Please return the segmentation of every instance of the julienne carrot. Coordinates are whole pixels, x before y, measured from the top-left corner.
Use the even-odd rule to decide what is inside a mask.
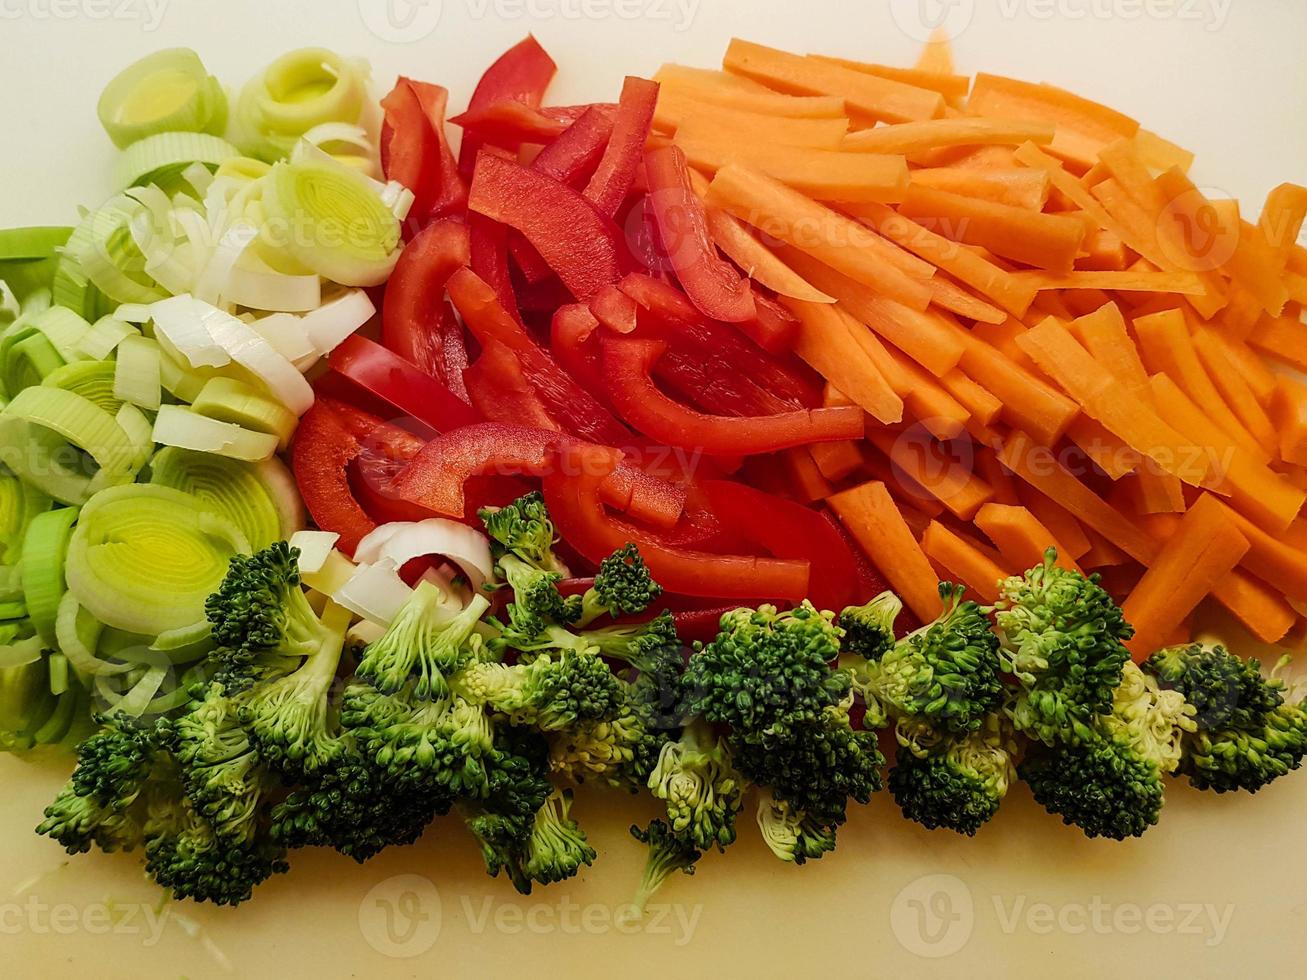
[[[847,118],[844,98],[835,96],[796,97],[778,93],[742,77],[721,71],[698,69],[675,65],[664,65],[654,76],[664,90],[735,111],[752,112],[780,118],[833,119]]]
[[[970,78],[947,71],[939,71],[920,68],[900,68],[814,54],[809,56],[812,60],[831,64],[924,89],[938,92],[947,99],[955,99],[965,96],[970,87]]]
[[[843,139],[842,149],[848,151],[911,155],[918,152],[952,146],[972,146],[993,144],[1018,146],[1024,143],[1047,144],[1053,140],[1055,130],[1052,125],[992,119],[952,118],[877,127],[854,132]]]
[[[1001,566],[972,543],[937,521],[932,521],[921,536],[920,546],[928,558],[944,569],[951,579],[965,584],[981,602],[991,604],[999,598],[999,584],[1016,570]]]
[[[849,441],[813,444],[807,448],[816,466],[826,480],[836,483],[844,480],[862,468],[864,464],[864,458],[857,442]]]
[[[960,520],[970,521],[992,497],[992,489],[965,464],[947,458],[947,448],[937,448],[933,442],[904,436],[889,430],[882,429],[868,433],[869,441],[892,461],[895,467],[902,471]]]
[[[833,150],[839,149],[848,131],[848,120],[844,118],[807,118],[777,117],[767,113],[722,106],[679,93],[673,89],[660,92],[654,118],[655,128],[682,136],[705,129],[754,134],[764,128],[772,141],[791,146]]]
[[[1168,635],[1180,626],[1204,598],[1237,567],[1250,548],[1250,543],[1223,507],[1212,497],[1204,494],[1181,521],[1176,532],[1163,546],[1138,585],[1122,605],[1125,618],[1135,627],[1135,636],[1127,644],[1136,660],[1141,660],[1163,645]]]
[[[885,378],[879,367],[853,335],[854,330],[866,330],[859,322],[850,323],[847,315],[837,308],[829,305],[787,300],[785,305],[799,317],[800,328],[795,349],[797,354],[876,420],[886,424],[902,421],[904,405],[902,400]]]
[[[1003,555],[1013,559],[1020,568],[1033,567],[1041,562],[1046,551],[1050,548],[1057,549],[1059,566],[1075,571],[1081,570],[1066,548],[1027,508],[989,503],[980,509],[975,518],[975,524],[994,544]]]
[[[1193,347],[1217,390],[1243,427],[1270,457],[1274,457],[1280,448],[1272,421],[1243,376],[1233,367],[1221,344],[1209,330],[1192,335]]]
[[[938,589],[938,578],[916,537],[908,526],[884,483],[871,482],[833,495],[827,500],[844,525],[869,555],[882,557],[882,573],[912,612],[921,622],[932,622],[943,610]]]
[[[1048,528],[1067,556],[1077,562],[1091,550],[1092,544],[1084,529],[1070,512],[1032,486],[1023,485],[1017,489],[1015,502],[1023,504],[1044,527]]]
[[[925,167],[910,170],[909,183],[1035,211],[1042,210],[1048,199],[1050,183],[1047,173],[1026,169],[978,171],[955,167]]]
[[[691,165],[712,174],[733,163],[750,167],[818,200],[848,202],[900,201],[907,191],[908,177],[907,164],[901,156],[845,153],[799,146],[788,146],[770,142],[761,136],[717,130],[710,135],[694,131],[678,137],[676,143],[685,153]]]
[[[1280,377],[1270,403],[1270,415],[1274,432],[1278,434],[1280,457],[1286,462],[1307,467],[1307,385],[1288,377]]]

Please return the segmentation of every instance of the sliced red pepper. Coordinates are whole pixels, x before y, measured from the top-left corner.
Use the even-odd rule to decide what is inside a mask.
[[[808,593],[809,567],[807,562],[738,555],[719,555],[667,546],[655,534],[612,519],[604,509],[600,489],[622,460],[617,451],[600,447],[571,444],[560,449],[558,464],[549,468],[543,479],[543,492],[551,516],[564,539],[589,561],[596,562],[629,543],[635,543],[655,579],[669,592],[687,595],[735,598],[762,596],[778,599],[800,600]]]
[[[421,229],[432,219],[461,210],[466,203],[467,189],[458,169],[444,132],[444,117],[448,93],[443,87],[400,77],[394,88],[381,102],[384,118],[380,144],[382,170],[388,179],[397,180],[414,193],[414,202],[405,221],[406,232],[411,233]]]
[[[461,222],[445,220],[431,225],[419,232],[403,250],[386,286],[382,310],[382,341],[385,346],[424,372],[451,387],[444,347],[445,338],[450,329],[445,319],[448,308],[443,298],[445,284],[452,273],[470,262],[470,240],[467,226]]]
[[[577,299],[586,300],[603,286],[620,280],[623,249],[619,230],[587,200],[565,184],[543,174],[488,154],[481,154],[476,165],[469,201],[471,210],[519,230],[537,250]]]
[[[857,569],[857,591],[850,604],[864,604],[889,589],[889,585],[881,574],[869,560],[841,522],[827,508],[822,508],[819,513],[823,520],[838,533],[853,556]]]
[[[797,340],[799,325],[798,319],[780,304],[755,289],[753,293],[755,312],[754,318],[734,324],[743,334],[768,353],[781,354],[792,351]]]
[[[597,319],[611,330],[621,334],[629,334],[635,332],[637,325],[637,306],[634,300],[624,293],[615,284],[603,288],[591,298],[589,305],[590,310]]]
[[[820,512],[737,482],[706,480],[699,484],[714,512],[729,530],[775,557],[807,559],[810,563],[811,575],[808,598],[819,608],[839,612],[856,601],[861,591],[858,562],[842,535],[830,525]]]
[[[317,527],[340,535],[339,548],[351,556],[363,537],[375,529],[376,524],[355,498],[351,489],[348,474],[349,466],[362,452],[360,439],[346,425],[327,400],[319,399],[300,420],[291,449],[292,468],[300,494]]]
[[[435,219],[462,212],[466,206],[468,187],[460,173],[445,131],[445,120],[448,102],[448,90],[441,86],[409,79],[408,83],[416,95],[436,141],[434,168],[435,174],[435,185],[432,191],[429,218]]]
[[[441,322],[444,332],[442,343],[445,365],[444,375],[446,387],[459,399],[470,404],[471,402],[464,380],[464,373],[469,365],[469,356],[463,329],[455,314],[452,304],[446,299],[443,303],[444,312]]]
[[[598,320],[585,304],[571,304],[557,308],[551,321],[550,351],[561,367],[582,385],[597,395],[604,390],[597,332],[600,324]]]
[[[629,75],[624,82],[611,139],[594,175],[585,189],[585,196],[594,203],[597,210],[610,218],[615,215],[631,190],[651,128],[659,91],[658,83]]]
[[[329,362],[332,369],[366,391],[385,401],[399,411],[441,432],[478,421],[473,407],[458,398],[444,385],[386,348],[355,333],[330,353]]]
[[[492,288],[502,307],[517,321],[521,319],[517,297],[513,287],[508,258],[508,241],[509,229],[500,223],[477,213],[469,213],[468,218],[470,237],[470,268],[486,283]]]
[[[489,67],[476,86],[469,104],[469,110],[479,110],[495,104],[510,101],[518,101],[530,106],[539,106],[543,100],[544,93],[556,73],[557,65],[531,35],[506,52]],[[471,175],[482,142],[475,139],[464,139],[459,158],[459,170],[466,175]]]
[[[652,275],[661,276],[668,274],[671,270],[666,258],[666,251],[661,241],[652,208],[647,194],[637,198],[619,213],[618,222],[627,234],[629,253],[636,264]]]
[[[606,113],[611,116],[615,114],[618,108],[616,103],[603,103],[598,102],[561,106],[545,106],[540,109],[544,114],[570,124],[578,120],[590,110],[596,110]]]
[[[864,413],[856,406],[802,410],[774,415],[746,417],[715,416],[702,414],[669,398],[658,389],[649,374],[667,346],[660,341],[606,336],[601,339],[602,363],[610,399],[625,420],[651,438],[668,445],[694,449],[713,455],[750,455],[818,442],[860,438],[865,428]]]
[[[704,315],[726,322],[745,322],[753,319],[756,311],[750,280],[720,256],[708,230],[707,216],[703,203],[693,191],[684,153],[674,145],[648,151],[644,159],[650,187],[649,198],[667,257],[687,295]]]
[[[488,422],[456,430],[433,439],[394,482],[395,491],[409,500],[443,514],[462,514],[464,506],[464,484],[474,476],[507,474],[541,476],[556,467],[559,446],[587,445],[562,433],[518,425]],[[623,459],[605,480],[601,495],[608,504],[661,527],[674,527],[681,515],[686,499],[686,487],[647,474]]]
[[[450,122],[463,128],[470,138],[509,149],[517,149],[528,143],[545,144],[557,139],[568,127],[567,121],[547,115],[537,108],[517,101],[503,101],[471,110],[451,118]]]
[[[596,399],[571,378],[526,331],[523,326],[508,315],[489,286],[470,270],[460,270],[451,277],[447,286],[451,298],[467,327],[482,345],[493,338],[511,349],[519,358],[528,378],[556,422],[566,431],[576,436],[606,445],[623,445],[631,440],[631,433]]]
[[[541,151],[532,164],[533,169],[571,186],[592,172],[599,163],[614,131],[614,114],[611,109],[592,105],[555,140]]]
[[[509,347],[493,338],[489,338],[482,344],[482,355],[465,371],[465,379],[473,405],[486,420],[557,431],[559,427],[525,376],[520,360]]]
[[[554,277],[553,271],[541,255],[519,232],[511,231],[508,237],[508,251],[525,282],[529,284],[539,283]]]

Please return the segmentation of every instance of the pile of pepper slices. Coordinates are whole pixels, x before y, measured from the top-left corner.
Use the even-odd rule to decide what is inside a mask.
[[[467,112],[450,120],[465,132],[457,158],[445,133],[446,89],[401,77],[385,99],[381,151],[384,174],[414,191],[403,254],[384,289],[380,343],[357,334],[335,350],[294,440],[293,466],[304,501],[319,527],[339,534],[348,553],[377,525],[443,515],[473,521],[478,507],[508,503],[535,483],[541,485],[567,554],[583,569],[627,542],[637,543],[687,638],[713,635],[722,609],[767,600],[810,599],[821,608],[839,609],[882,591],[883,583],[830,513],[804,505],[806,444],[861,437],[864,415],[857,407],[822,408],[822,381],[789,351],[797,326],[789,313],[718,255],[680,150],[650,140],[658,83],[627,77],[618,104],[542,106],[556,64],[532,37],[496,60],[477,85]]]

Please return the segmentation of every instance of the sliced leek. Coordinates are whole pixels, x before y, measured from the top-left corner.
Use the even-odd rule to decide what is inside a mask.
[[[153,438],[156,443],[215,454],[238,460],[253,462],[269,459],[276,452],[278,441],[275,436],[254,432],[233,424],[205,417],[181,406],[165,405],[160,408],[154,424]]]
[[[149,183],[165,183],[196,163],[216,168],[226,161],[240,156],[240,152],[233,145],[218,137],[202,133],[180,132],[164,132],[144,138],[128,147],[119,158],[113,169],[113,182],[115,187],[122,189]]]
[[[66,572],[68,588],[94,617],[107,626],[147,636],[189,626],[204,618],[204,600],[220,583],[233,554],[249,551],[249,542],[235,525],[210,511],[193,495],[158,485],[135,484],[104,490],[83,508],[68,550]]]
[[[113,395],[121,401],[150,410],[158,410],[161,404],[161,355],[158,345],[145,337],[132,336],[123,340],[117,349],[116,368],[113,385]]]
[[[64,575],[65,558],[78,512],[77,508],[66,507],[44,512],[31,522],[26,532],[21,563],[21,578],[28,615],[41,638],[51,645],[56,643],[56,621],[59,604],[66,590]]]
[[[104,129],[119,148],[124,148],[145,137],[166,132],[200,132],[221,135],[227,122],[227,98],[217,78],[208,74],[196,53],[186,47],[160,50],[130,65],[111,80],[100,97],[97,113]]]
[[[48,374],[41,383],[45,386],[59,388],[80,395],[107,412],[117,413],[121,400],[114,393],[115,362],[86,360],[68,364]]]
[[[48,226],[46,227],[29,227],[0,230],[0,261],[24,261],[48,258],[66,243],[74,230],[70,227]]]
[[[65,361],[74,361],[80,359],[79,346],[90,329],[90,324],[75,312],[58,306],[53,306],[27,318],[27,322],[47,338]]]
[[[280,450],[285,450],[288,446],[298,418],[279,402],[261,390],[238,380],[218,376],[207,382],[191,406],[193,411],[213,419],[238,425],[246,429],[276,436]]]
[[[112,315],[103,317],[96,321],[78,343],[77,353],[94,361],[106,360],[124,339],[130,336],[140,336],[139,332],[131,323]]]
[[[156,454],[151,465],[150,483],[189,493],[210,511],[228,520],[241,531],[254,549],[258,550],[284,538],[281,516],[269,490],[264,485],[255,466],[217,455],[169,446]]]
[[[338,122],[353,124],[358,122],[366,99],[367,65],[321,48],[307,48],[284,54],[243,87],[238,98],[232,123],[237,142],[248,155],[271,162],[286,156],[300,137],[321,125]]]

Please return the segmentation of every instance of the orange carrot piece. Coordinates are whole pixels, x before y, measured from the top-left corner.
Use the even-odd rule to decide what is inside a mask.
[[[1086,457],[1112,481],[1119,481],[1146,463],[1144,457],[1125,443],[1121,438],[1110,431],[1100,422],[1085,413],[1076,418],[1067,431],[1067,438],[1084,453]]]
[[[1150,372],[1167,374],[1239,445],[1261,462],[1266,462],[1270,457],[1240,422],[1218,391],[1197,355],[1182,311],[1172,310],[1136,318],[1133,322],[1134,331],[1138,339],[1143,360]]]
[[[1133,397],[1151,400],[1148,375],[1119,308],[1114,304],[1109,304],[1073,322],[1072,329],[1097,362],[1129,389]]]
[[[1277,250],[1263,236],[1259,228],[1244,221],[1240,222],[1238,247],[1225,266],[1225,271],[1240,285],[1251,293],[1270,316],[1280,316],[1288,300],[1288,291],[1281,278],[1283,267],[1280,263]]]
[[[815,370],[881,423],[899,422],[903,417],[904,403],[887,380],[880,367],[853,336],[853,331],[866,329],[859,324],[849,322],[848,316],[833,306],[785,299],[784,304],[798,317],[800,325],[795,344],[795,352]]]
[[[909,176],[910,183],[984,200],[1037,211],[1042,210],[1047,201],[1050,183],[1046,172],[1028,169],[977,171],[954,167],[911,169]]]
[[[829,63],[851,70],[899,82],[919,88],[938,92],[947,99],[964,98],[970,87],[970,78],[962,75],[918,69],[899,68],[815,54],[810,54],[810,58],[815,61]]]
[[[1059,504],[1028,484],[1023,484],[1018,490],[1016,502],[1025,506],[1040,522],[1052,532],[1054,539],[1060,542],[1068,557],[1078,562],[1091,550],[1092,544],[1087,534],[1073,515]]]
[[[984,426],[991,426],[1003,412],[1003,402],[959,369],[955,369],[940,377],[940,384],[970,412],[972,418]]]
[[[918,485],[905,473],[896,467],[883,453],[868,444],[868,450],[865,457],[865,468],[870,480],[884,483],[897,503],[905,520],[918,538],[923,533],[930,521],[942,516],[946,509],[927,491]]]
[[[849,441],[818,443],[807,447],[818,469],[824,478],[832,483],[838,483],[862,468],[865,463],[857,442]]]
[[[1297,316],[1285,316],[1275,317],[1263,316],[1247,339],[1250,344],[1276,360],[1302,371],[1307,371],[1307,326],[1302,323]]]
[[[856,403],[852,399],[845,395],[834,385],[828,381],[825,385],[823,391],[823,407],[837,407],[855,405]]]
[[[935,74],[954,74],[955,66],[951,39],[943,25],[935,28],[914,65],[914,69]]]
[[[1212,596],[1238,618],[1251,634],[1266,643],[1277,643],[1283,640],[1298,619],[1297,611],[1277,591],[1253,576],[1235,569],[1213,587]]]
[[[1051,273],[1034,271],[1013,273],[1020,281],[1041,291],[1062,290],[1099,290],[1125,292],[1161,292],[1188,295],[1203,295],[1205,291],[1204,283],[1194,274],[1182,272],[1084,271],[1076,270],[1063,273]]]
[[[913,418],[937,439],[948,440],[959,437],[971,420],[970,411],[948,392],[941,384],[895,347],[885,344],[869,329],[860,335],[868,345],[878,347],[892,368],[886,367],[891,384],[900,384],[903,390],[901,395]]]
[[[952,578],[968,587],[984,604],[993,604],[999,597],[999,584],[1013,574],[1013,569],[1003,567],[970,542],[937,521],[932,521],[921,538],[921,547],[926,555],[945,570]]]
[[[1210,330],[1193,334],[1193,344],[1200,360],[1216,388],[1243,427],[1270,456],[1275,456],[1279,449],[1279,440],[1272,421],[1243,376],[1238,372]]]
[[[1268,404],[1276,388],[1277,376],[1261,356],[1243,341],[1207,324],[1197,323],[1192,325],[1196,334],[1205,334],[1222,349],[1226,357],[1252,390],[1263,407]]]
[[[1076,271],[1123,271],[1127,265],[1127,252],[1122,239],[1115,233],[1104,228],[1097,228],[1089,233],[1083,245],[1084,254],[1076,260]],[[910,181],[916,177],[910,173]]]
[[[1091,547],[1079,560],[1083,569],[1090,571],[1121,568],[1127,566],[1141,567],[1132,561],[1129,555],[1096,532],[1087,529],[1086,533],[1091,540]],[[1142,569],[1138,574],[1142,577]]]
[[[690,132],[683,136],[678,133],[675,143],[683,150],[690,165],[711,174],[733,164],[751,167],[798,191],[820,200],[846,202],[880,202],[902,200],[908,184],[908,169],[902,157],[875,155],[857,155],[833,151],[775,144],[756,137],[730,132],[702,135]],[[747,222],[749,215],[739,215]]]
[[[886,259],[886,253],[893,247],[862,224],[831,210],[781,183],[754,170],[736,166],[727,166],[719,171],[710,186],[706,200],[709,205],[720,208],[755,226],[766,235],[781,240],[868,287],[915,310],[924,310],[930,303],[932,293],[924,280],[910,276]]]
[[[942,114],[945,100],[939,93],[746,41],[737,38],[732,40],[723,59],[723,66],[727,71],[761,82],[769,87],[791,95],[837,95],[843,97],[849,110],[871,118],[893,122],[932,119]]]
[[[654,76],[663,90],[728,109],[751,112],[782,118],[846,118],[845,99],[835,96],[798,97],[780,94],[747,79],[724,72],[669,64],[662,67]]]
[[[942,611],[938,579],[929,561],[890,495],[884,483],[871,482],[830,496],[829,504],[851,534],[921,622],[932,622]]]
[[[725,107],[687,97],[672,89],[660,91],[653,123],[658,129],[675,133],[677,139],[707,138],[717,134],[730,134],[731,138],[751,138],[760,132],[766,132],[769,141],[788,146],[836,151],[841,148],[848,131],[848,120],[840,118],[819,119],[778,117],[770,114]]]
[[[1150,382],[1159,415],[1186,437],[1195,449],[1201,448],[1211,459],[1214,475],[1221,478],[1216,490],[1228,494],[1235,509],[1261,527],[1274,534],[1283,533],[1298,515],[1307,499],[1307,493],[1250,456],[1230,439],[1171,379],[1163,375],[1154,375]]]
[[[983,73],[976,76],[968,103],[968,111],[981,116],[1032,120],[1051,124],[1056,127],[1055,137],[1049,148],[1053,154],[1078,166],[1082,171],[1095,163],[1101,150],[1116,139],[1132,136],[1139,130],[1139,124],[1129,117],[1066,91],[1047,84],[1035,84]]]
[[[1012,476],[1000,462],[992,449],[987,446],[977,447],[975,454],[975,466],[978,473],[993,489],[993,502],[1012,505],[1021,503],[1016,484]]]
[[[1047,144],[1053,140],[1055,129],[1050,125],[1025,121],[960,117],[948,119],[937,119],[859,130],[844,137],[842,148],[846,151],[908,155],[952,146],[1005,145],[1016,146],[1024,143]]]
[[[826,499],[834,492],[834,488],[821,472],[810,454],[806,451],[806,447],[795,447],[782,451],[781,458],[797,494],[804,503],[811,503]]]
[[[1070,272],[1087,231],[1084,223],[1072,217],[1030,212],[1024,209],[982,201],[918,185],[909,185],[899,209],[902,214],[915,218],[929,218],[939,222],[941,231],[948,237],[970,244],[981,246],[998,255],[1043,269],[1060,272]]]
[[[1165,139],[1157,134],[1142,128],[1135,135],[1135,148],[1143,161],[1151,170],[1162,171],[1174,168],[1186,174],[1194,162],[1194,154]]]
[[[1288,377],[1280,377],[1271,400],[1270,410],[1274,431],[1278,433],[1279,458],[1289,463],[1307,467],[1307,385]]]
[[[1231,518],[1250,543],[1250,550],[1243,562],[1243,567],[1252,574],[1268,582],[1274,582],[1278,590],[1292,601],[1307,601],[1307,552],[1304,548],[1304,525],[1299,521],[1284,535],[1270,534],[1223,503]]]
[[[1058,551],[1057,565],[1069,570],[1080,571],[1079,567],[1069,553],[1069,549],[1058,542],[1052,532],[1046,527],[1026,508],[1019,506],[1008,506],[991,503],[981,508],[975,518],[975,524],[1013,566],[1024,569],[1040,564],[1049,547]]]
[[[1181,520],[1177,533],[1165,543],[1140,582],[1123,605],[1126,620],[1135,627],[1135,637],[1126,644],[1138,662],[1162,646],[1169,634],[1180,626],[1217,585],[1233,571],[1250,549],[1250,543],[1224,509],[1210,495],[1203,495]]]
[[[1146,463],[1122,482],[1134,497],[1136,513],[1146,515],[1184,513],[1187,509],[1182,482],[1170,474],[1161,472]]]
[[[931,281],[932,303],[940,309],[971,320],[992,323],[1003,322],[1009,316],[1005,311],[976,297],[972,294],[944,276],[936,275]]]
[[[932,444],[920,438],[882,429],[868,431],[868,438],[895,466],[936,499],[957,518],[968,522],[992,498],[993,490],[966,465],[946,458],[942,460],[937,456]]]
[[[1274,256],[1273,269],[1280,274],[1284,271],[1307,216],[1307,188],[1289,183],[1283,183],[1269,193],[1258,222],[1258,230]],[[1267,311],[1276,314],[1282,311]]]
[[[1066,469],[1050,449],[1036,445],[1026,434],[1018,431],[1010,436],[999,452],[999,457],[1006,467],[1026,482],[1067,509],[1084,525],[1095,530],[1135,560],[1145,564],[1151,561],[1157,550],[1150,537],[1127,517],[1109,505]]]
[[[980,255],[882,205],[873,204],[847,207],[850,212],[888,239],[958,279],[1015,316],[1025,315],[1037,292],[1020,282],[1011,274]]]

